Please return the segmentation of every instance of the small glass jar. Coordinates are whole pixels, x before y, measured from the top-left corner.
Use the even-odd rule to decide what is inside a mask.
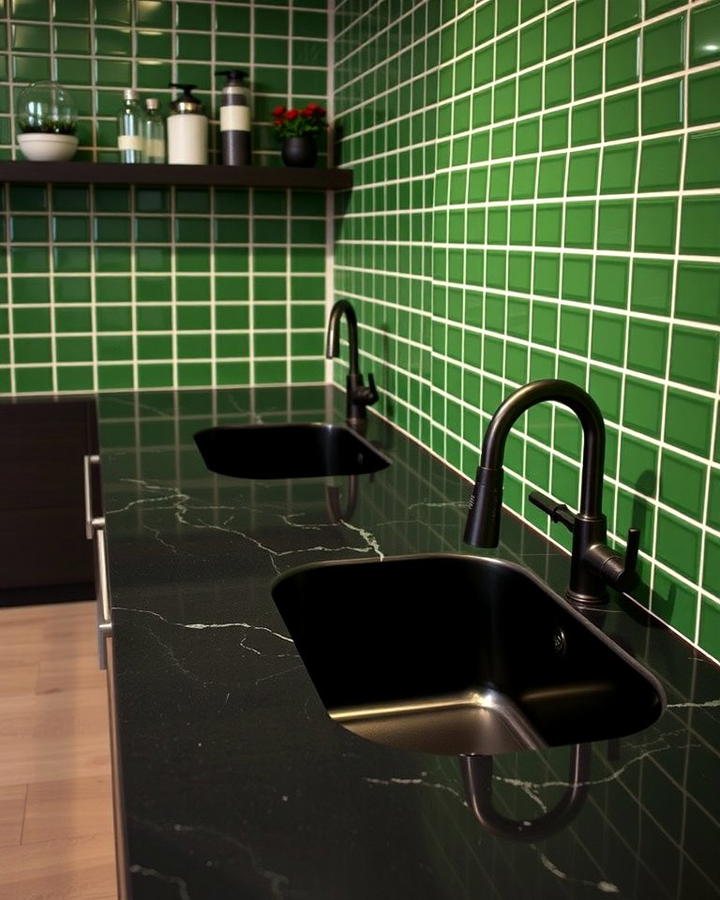
[[[166,154],[165,123],[159,108],[159,100],[150,97],[146,102],[146,111],[144,125],[144,135],[142,157],[143,162],[161,164],[165,163]]]
[[[117,115],[118,135],[118,148],[121,162],[128,163],[142,163],[144,141],[145,111],[140,101],[139,92],[133,89],[126,89],[123,93],[123,105]]]

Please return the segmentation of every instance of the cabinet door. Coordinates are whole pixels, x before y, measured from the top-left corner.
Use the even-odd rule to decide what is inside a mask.
[[[85,538],[83,496],[83,455],[96,450],[94,419],[94,400],[90,398],[20,398],[0,402],[0,471],[2,475],[2,490],[0,494],[0,590],[74,584],[91,584],[93,579],[92,549]]]

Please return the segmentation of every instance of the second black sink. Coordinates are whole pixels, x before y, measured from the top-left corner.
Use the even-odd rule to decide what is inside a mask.
[[[345,426],[316,423],[281,423],[213,427],[196,433],[194,438],[208,469],[219,474],[243,478],[276,479],[341,475],[364,474],[382,470],[390,465],[390,461],[358,433]]]
[[[644,729],[658,718],[664,707],[663,691],[655,678],[526,569],[502,560],[450,554],[436,554],[371,561],[311,564],[281,576],[272,588],[274,599],[329,715],[345,728],[364,738],[399,748],[446,754],[492,754],[620,737]]]

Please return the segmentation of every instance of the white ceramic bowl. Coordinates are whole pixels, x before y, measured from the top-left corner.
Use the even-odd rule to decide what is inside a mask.
[[[78,143],[78,138],[72,135],[67,135],[40,133],[25,133],[18,135],[18,144],[25,158],[32,161],[66,161],[72,159],[77,149]]]

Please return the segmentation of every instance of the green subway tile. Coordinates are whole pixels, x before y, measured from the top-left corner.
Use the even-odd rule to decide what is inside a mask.
[[[675,199],[642,199],[637,202],[635,233],[635,249],[640,251],[662,253],[672,253],[675,247],[676,233],[677,203]]]
[[[86,246],[67,246],[57,245],[53,247],[53,255],[54,269],[56,273],[75,272],[80,272],[89,271],[90,267],[90,247]]]
[[[571,62],[568,58],[549,65],[545,70],[544,98],[545,108],[568,103],[571,99],[571,87],[572,77]]]
[[[680,244],[681,253],[720,256],[720,230],[718,226],[720,210],[720,197],[687,197],[683,199]]]
[[[131,365],[114,365],[100,365],[98,368],[98,386],[100,390],[124,390],[134,388],[134,380],[133,369]]]
[[[531,66],[539,62],[543,59],[544,51],[544,30],[542,21],[537,21],[522,28],[520,32],[520,65],[524,68]]]
[[[572,142],[573,146],[599,142],[601,135],[601,109],[599,101],[594,101],[586,104],[575,106],[572,112]]]
[[[604,134],[605,140],[614,140],[637,135],[638,131],[638,95],[636,90],[608,97],[604,101]]]
[[[671,130],[683,126],[683,79],[677,79],[642,88],[642,134]]]
[[[148,31],[136,31],[137,50],[138,56],[143,57],[149,60],[156,59],[171,59],[173,53],[172,38],[169,33]]]
[[[11,0],[10,9],[10,15],[15,18],[44,21],[48,21],[50,17],[49,8],[49,0]],[[68,6],[73,6],[72,0],[68,4]]]
[[[660,436],[661,428],[663,401],[663,392],[662,385],[628,376],[625,381],[625,399],[622,423],[626,426],[650,436]]]
[[[69,307],[67,308],[56,308],[54,312],[55,331],[64,333],[73,332],[84,332],[88,333],[92,332],[92,319],[90,307],[78,308]]]
[[[708,510],[707,523],[717,530],[720,530],[720,471],[716,470],[712,470],[710,476],[708,502]]]
[[[32,52],[45,54],[49,54],[50,48],[50,37],[49,28],[45,25],[22,25],[16,24],[12,26],[12,32],[13,50],[23,52]]]
[[[589,391],[598,404],[606,420],[615,423],[619,421],[620,413],[621,391],[622,384],[621,377],[618,373],[597,367],[591,367],[589,377]]]
[[[638,66],[639,52],[639,36],[636,32],[608,42],[605,49],[606,56],[605,69],[605,90],[612,90],[636,82],[639,76]]]
[[[628,193],[633,191],[635,186],[637,155],[637,144],[631,143],[617,146],[605,147],[603,151],[603,157],[600,189],[602,193]]]
[[[103,332],[111,332],[128,331],[132,330],[132,309],[128,306],[98,306],[96,314],[98,331]]]
[[[668,392],[664,439],[669,444],[703,456],[709,454],[712,432],[712,400],[674,388],[669,388]]]
[[[45,308],[17,308],[12,310],[12,320],[14,332],[18,334],[35,334],[48,333],[50,330],[50,311]]]
[[[498,41],[495,47],[495,78],[501,78],[509,74],[514,73],[517,69],[517,34],[512,34]]]
[[[59,362],[80,362],[92,360],[93,354],[92,339],[89,337],[58,337],[55,342],[57,358]]]
[[[558,112],[545,115],[542,120],[542,146],[543,150],[549,150],[562,148],[567,146],[568,142],[568,114],[566,109]]]
[[[567,204],[565,216],[565,235],[564,240],[565,246],[581,248],[592,248],[594,241],[595,217],[595,203],[580,202],[582,203]]]
[[[537,161],[533,159],[531,160],[519,160],[515,162],[513,166],[512,183],[512,199],[527,199],[535,196],[535,185],[537,166]]]
[[[593,258],[579,255],[565,255],[563,262],[562,291],[561,296],[566,299],[573,299],[589,302],[591,294]]]
[[[623,308],[627,307],[628,281],[629,261],[623,258],[605,257],[598,256],[596,260],[595,273],[595,285],[594,300],[596,304]]]
[[[564,153],[559,155],[545,156],[540,159],[538,179],[538,197],[561,197],[564,193],[564,189],[566,165],[566,157]]]
[[[702,596],[700,608],[699,642],[701,647],[714,657],[720,656],[720,642],[718,638],[720,631],[720,604],[712,597]],[[684,632],[690,639],[694,639],[694,631]],[[693,626],[695,620],[693,616],[692,622]]]
[[[719,336],[715,332],[682,326],[674,326],[672,333],[672,347],[670,369],[670,378],[674,381],[711,391],[716,391],[718,359],[718,348]]]
[[[582,195],[595,194],[597,187],[599,160],[599,150],[590,150],[579,153],[574,153],[570,155],[567,188],[568,195]]]
[[[626,27],[640,20],[640,0],[607,0],[607,20],[608,34]]]
[[[91,300],[91,278],[84,276],[61,276],[53,278],[54,295],[56,303],[89,303]]]
[[[137,339],[137,349],[138,359],[144,360],[161,359],[171,359],[173,355],[172,337],[169,335],[140,335]]]
[[[678,15],[646,27],[643,34],[643,74],[646,79],[669,73],[684,68],[685,28],[685,15]]]
[[[623,200],[608,200],[599,202],[597,246],[601,249],[614,249],[629,250],[632,242],[632,202]]]
[[[603,86],[603,47],[596,47],[575,55],[573,59],[574,67],[574,92],[575,100],[601,93]]]
[[[22,369],[17,369],[15,375],[17,393],[46,393],[53,390],[52,367],[36,367],[38,368]]]
[[[52,343],[50,338],[46,337],[42,338],[18,338],[13,341],[13,350],[16,364],[31,364],[44,363],[48,364],[52,363]]]
[[[712,62],[720,59],[720,43],[717,38],[720,33],[720,3],[713,2],[694,10],[690,13],[690,61],[693,66]]]
[[[693,580],[697,578],[700,554],[701,535],[699,529],[660,509],[657,519],[656,551],[658,559],[668,567]]]
[[[709,263],[693,263],[680,261],[678,265],[676,296],[676,317],[708,322],[715,324],[720,320],[720,265]]]
[[[634,319],[630,319],[628,337],[628,352],[627,359],[628,367],[633,370],[653,375],[660,378],[664,377],[666,368],[668,336],[667,329],[663,324]]]
[[[45,246],[16,246],[10,248],[10,256],[13,272],[18,273],[31,273],[47,271],[49,267],[49,259],[48,248]]]
[[[559,257],[549,254],[536,253],[534,257],[534,293],[546,296],[554,297],[558,297],[559,287],[560,263]]]
[[[632,487],[645,495],[654,496],[657,487],[658,477],[658,447],[648,441],[624,433],[621,441],[620,462],[620,477],[623,483]]]
[[[580,309],[564,308],[561,312],[559,345],[562,350],[581,355],[586,355],[588,348],[589,324],[589,313],[585,310]]]
[[[708,72],[703,72],[692,74],[688,77],[688,125],[697,125],[720,120],[720,70],[712,69]]]
[[[94,278],[96,291],[96,295],[98,302],[115,303],[121,303],[128,302],[131,297],[131,279],[125,276],[115,275],[110,277],[102,274]]]
[[[537,244],[553,246],[559,246],[561,241],[562,215],[562,207],[558,204],[542,204],[537,207],[536,216],[536,222],[535,239]]]
[[[685,513],[698,521],[702,520],[705,497],[705,483],[707,476],[707,466],[669,451],[663,452],[660,476],[660,500],[673,508]]]
[[[94,376],[92,366],[80,366],[76,365],[70,366],[59,365],[57,369],[57,376],[58,390],[61,392],[68,391],[89,391],[94,389]]]
[[[669,315],[671,306],[673,273],[673,266],[671,261],[667,260],[652,261],[644,259],[635,259],[633,265],[633,273],[631,293],[631,306],[633,310],[661,315]]]
[[[689,189],[713,188],[720,186],[720,174],[718,170],[717,161],[720,156],[720,131],[690,133],[687,138],[687,154],[685,174],[685,187]]]
[[[578,0],[576,7],[575,38],[577,46],[596,40],[605,34],[605,0]]]
[[[591,354],[593,359],[618,365],[622,365],[624,359],[627,322],[624,317],[610,313],[596,312],[593,321],[591,348]]]
[[[572,49],[574,28],[573,15],[574,10],[572,6],[549,16],[546,21],[546,58],[550,58],[568,51]]]
[[[94,50],[97,55],[104,56],[114,56],[126,58],[132,55],[132,36],[131,31],[127,29],[109,28],[96,28],[94,33],[95,41],[95,45]]]
[[[639,182],[639,191],[649,191],[677,190],[679,186],[682,149],[683,141],[681,137],[672,137],[657,140],[645,141],[642,146]]]
[[[52,221],[52,227],[53,239],[57,242],[88,242],[90,237],[88,217],[72,216],[53,216]]]

